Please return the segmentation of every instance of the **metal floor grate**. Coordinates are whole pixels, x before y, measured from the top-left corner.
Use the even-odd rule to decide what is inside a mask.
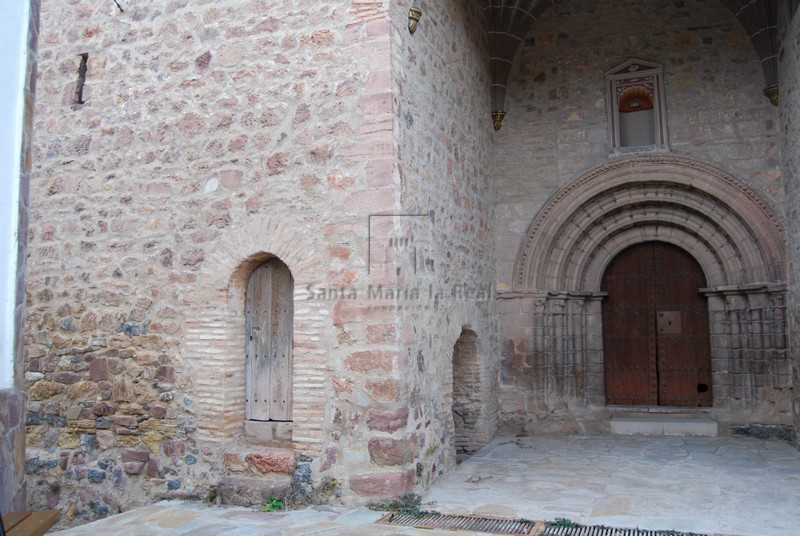
[[[429,529],[462,530],[504,535],[555,536],[704,536],[696,533],[682,533],[674,531],[612,528],[601,526],[557,526],[552,523],[536,522],[523,519],[513,519],[468,515],[449,515],[432,512],[428,513],[410,513],[394,512],[383,517],[375,523],[388,525],[407,526],[416,528]]]
[[[494,534],[509,535],[542,535],[545,528],[545,523],[518,519],[509,519],[466,515],[462,516],[433,513],[412,514],[400,513],[391,513],[376,521],[380,524],[406,526],[427,529],[468,530]]]
[[[541,536],[703,536],[695,533],[684,533],[673,531],[653,530],[612,528],[601,526],[557,527],[548,526]]]

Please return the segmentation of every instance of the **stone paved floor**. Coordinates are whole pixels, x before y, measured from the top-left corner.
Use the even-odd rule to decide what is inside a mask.
[[[660,437],[651,438],[610,436],[549,437],[499,437],[436,484],[424,499],[425,508],[453,514],[476,514],[550,520],[563,516],[584,524],[676,530],[742,536],[797,536],[800,532],[800,451],[780,442],[738,438]],[[363,509],[319,507],[285,513],[262,513],[240,508],[213,508],[194,503],[163,502],[59,533],[63,536],[139,535],[143,536],[184,535],[198,536],[361,535],[437,534],[433,531],[373,525],[382,514]],[[454,536],[476,533],[437,531]]]

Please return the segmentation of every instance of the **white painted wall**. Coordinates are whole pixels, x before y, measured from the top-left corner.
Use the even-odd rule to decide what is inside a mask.
[[[14,324],[17,252],[19,189],[24,103],[24,82],[27,63],[27,36],[30,5],[25,0],[0,0],[0,72],[4,81],[0,84],[0,389],[13,387],[14,343]]]

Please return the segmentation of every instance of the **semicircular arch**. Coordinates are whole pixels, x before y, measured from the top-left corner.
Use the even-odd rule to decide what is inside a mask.
[[[670,155],[627,158],[607,163],[586,173],[556,193],[534,219],[528,228],[517,255],[513,282],[515,290],[597,291],[607,262],[618,252],[630,245],[650,240],[666,241],[684,249],[697,259],[706,273],[709,286],[738,285],[786,280],[785,226],[782,217],[755,191],[720,169],[688,158]]]

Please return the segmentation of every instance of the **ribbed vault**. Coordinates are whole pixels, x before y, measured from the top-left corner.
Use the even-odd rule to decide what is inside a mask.
[[[499,130],[505,113],[505,101],[506,89],[514,59],[524,39],[536,22],[547,9],[562,0],[488,0],[486,7],[487,24],[490,50],[492,112],[495,128]],[[765,80],[765,93],[777,106],[778,64],[777,52],[778,48],[777,24],[778,17],[776,0],[720,0],[734,15],[748,34],[760,58]]]
[[[747,33],[760,59],[765,81],[765,93],[773,103],[777,105],[778,68],[778,34],[777,30],[778,18],[778,2],[774,0],[721,0],[724,5],[733,13]]]
[[[633,244],[653,240],[675,244],[692,254],[704,268],[709,285],[715,287],[785,281],[787,277],[783,223],[781,217],[754,191],[719,169],[685,158],[673,156],[653,156],[626,159],[608,163],[582,176],[553,196],[530,225],[519,250],[515,266],[514,289],[520,291],[555,291],[578,292],[599,290],[601,277],[608,263],[621,250]]]
[[[532,28],[534,23],[545,10],[558,0],[489,0],[486,8],[490,55],[490,67],[492,84],[491,91],[492,106],[495,129],[499,130],[505,113],[504,108],[506,89],[514,59],[525,37]]]

